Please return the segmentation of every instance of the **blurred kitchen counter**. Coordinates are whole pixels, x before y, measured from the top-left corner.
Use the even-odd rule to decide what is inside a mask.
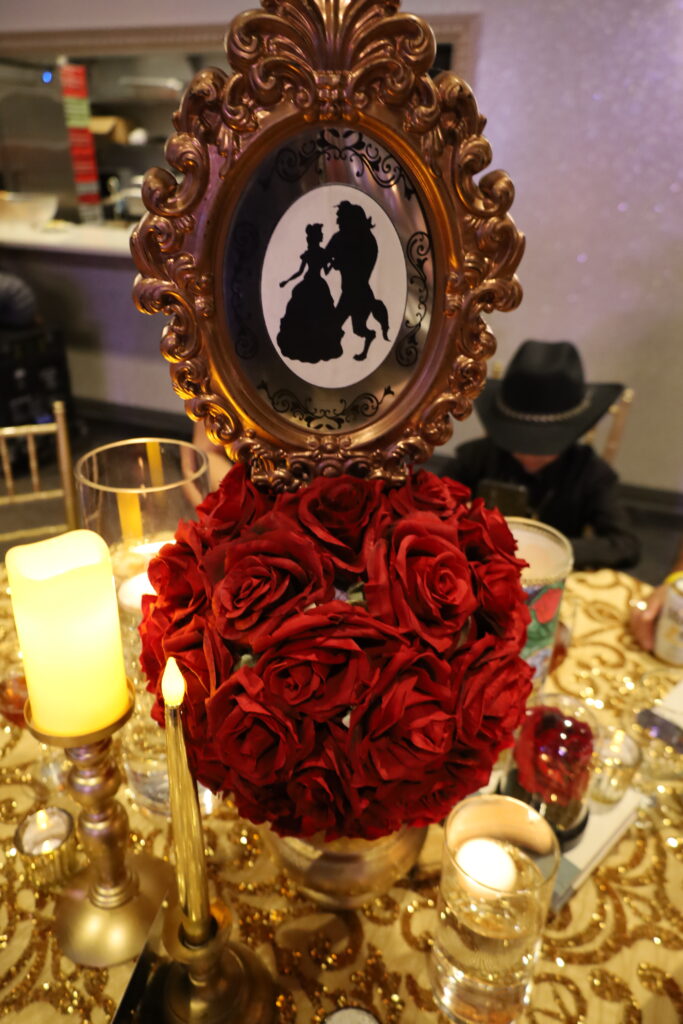
[[[131,258],[129,240],[134,224],[125,222],[106,222],[99,224],[78,224],[66,221],[55,220],[42,227],[36,227],[21,223],[5,223],[0,220],[0,247],[8,249],[35,250],[49,252],[61,252],[75,254]]]
[[[34,289],[43,322],[63,339],[75,406],[93,416],[140,422],[143,414],[152,426],[172,416],[184,420],[183,405],[171,388],[168,366],[159,351],[162,326],[155,317],[142,315],[135,307],[132,293],[136,272],[129,246],[132,223],[78,224],[54,221],[42,228],[0,222],[0,268],[17,274]]]

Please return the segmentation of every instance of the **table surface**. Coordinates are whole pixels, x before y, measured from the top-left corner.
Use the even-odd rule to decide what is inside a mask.
[[[130,235],[134,225],[105,222],[97,224],[76,224],[64,221],[53,221],[41,228],[22,223],[11,223],[0,221],[0,248],[41,251],[62,254],[72,254],[124,258],[130,262]]]
[[[428,1024],[445,1020],[434,1008],[426,970],[437,878],[433,854],[440,844],[440,828],[432,825],[424,858],[415,873],[377,900],[357,912],[325,913],[296,893],[266,851],[258,829],[236,818],[227,804],[205,821],[212,894],[231,906],[235,916],[235,937],[257,951],[277,978],[280,1024],[318,1024],[336,1007],[348,1004],[369,1008],[383,1024]],[[566,906],[548,922],[530,1007],[524,1020],[529,1024],[577,1024],[674,1024],[683,1020],[683,801],[674,788],[665,786]],[[103,971],[78,967],[61,954],[53,933],[54,893],[34,891],[27,881],[13,846],[13,832],[23,816],[50,802],[68,805],[68,796],[55,797],[35,775],[37,744],[26,732],[8,724],[0,734],[0,1015],[18,1024],[44,1024],[62,1019],[93,1024],[111,1021],[131,973],[132,963]],[[625,708],[649,705],[653,694],[643,694],[638,682],[643,672],[662,665],[637,648],[626,627],[629,600],[644,596],[650,588],[619,572],[605,570],[572,575],[566,590],[575,613],[572,645],[567,657],[546,683],[545,691],[559,690],[592,700],[602,721],[616,721]],[[170,850],[166,820],[129,808],[133,846],[169,858]],[[0,657],[5,668],[13,659],[16,642],[4,587],[0,599]]]

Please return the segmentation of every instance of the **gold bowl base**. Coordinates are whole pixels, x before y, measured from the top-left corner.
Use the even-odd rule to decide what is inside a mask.
[[[89,868],[80,872],[71,879],[58,900],[55,912],[57,937],[61,950],[74,962],[83,966],[98,968],[113,966],[132,959],[142,951],[159,908],[173,883],[173,873],[169,864],[145,854],[127,857],[127,863],[137,879],[137,892],[119,907],[100,908],[89,899],[89,889],[92,876]]]

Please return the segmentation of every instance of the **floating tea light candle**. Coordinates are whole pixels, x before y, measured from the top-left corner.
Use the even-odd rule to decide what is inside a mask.
[[[493,899],[502,892],[511,892],[515,889],[518,873],[513,859],[499,842],[485,838],[474,838],[464,842],[455,855],[455,862],[465,875],[464,884],[471,894],[478,898]]]

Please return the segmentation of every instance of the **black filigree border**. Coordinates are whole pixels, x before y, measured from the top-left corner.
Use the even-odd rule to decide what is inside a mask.
[[[249,360],[258,355],[259,345],[259,335],[249,322],[254,318],[246,298],[254,273],[249,255],[257,249],[260,234],[254,224],[242,221],[236,225],[233,240],[236,258],[232,267],[227,289],[235,327],[235,350],[240,359]]]
[[[314,408],[310,397],[302,399],[289,389],[281,388],[271,394],[266,381],[261,381],[259,389],[264,391],[274,411],[282,415],[289,415],[305,424],[310,429],[318,431],[324,430],[335,431],[361,419],[369,419],[375,416],[386,398],[395,394],[392,388],[387,386],[380,397],[370,392],[364,392],[356,396],[349,402],[342,397],[337,407],[325,408]]]
[[[366,171],[380,187],[388,189],[398,185],[402,188],[405,199],[409,201],[417,195],[405,171],[398,161],[358,130],[328,128],[320,131],[314,138],[304,141],[298,149],[288,146],[281,149],[272,168],[259,182],[265,190],[270,186],[272,175],[276,174],[283,180],[289,183],[299,181],[314,164],[318,173],[322,178],[324,163],[337,160],[350,165],[356,178],[361,178]]]
[[[409,277],[409,289],[414,286],[417,299],[417,307],[414,320],[405,320],[406,331],[401,336],[396,347],[396,360],[402,367],[409,367],[415,364],[419,353],[418,333],[426,314],[429,289],[425,269],[425,265],[431,254],[431,239],[426,232],[420,231],[414,233],[408,241],[406,248],[406,256],[413,270]]]

